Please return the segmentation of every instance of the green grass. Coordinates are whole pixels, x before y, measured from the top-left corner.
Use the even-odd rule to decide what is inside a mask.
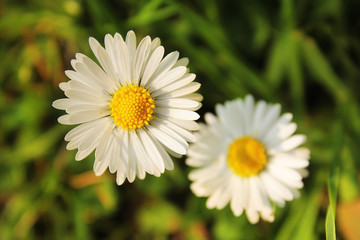
[[[359,198],[360,140],[359,82],[360,76],[360,34],[358,20],[359,3],[350,0],[312,1],[237,1],[203,0],[190,1],[160,0],[138,1],[62,0],[46,1],[38,0],[16,1],[5,0],[0,5],[0,239],[228,239],[329,239],[344,238],[347,233],[337,227],[336,209],[338,205],[352,202]],[[108,173],[98,178],[92,173],[93,155],[79,163],[74,160],[75,151],[66,151],[63,137],[71,127],[58,124],[56,119],[63,113],[51,107],[53,101],[63,96],[58,84],[67,79],[63,71],[71,68],[70,61],[78,51],[93,57],[87,40],[91,35],[102,42],[105,34],[118,32],[123,35],[132,28],[140,39],[145,36],[160,37],[167,53],[176,50],[190,59],[189,67],[202,85],[200,92],[204,97],[201,115],[209,111],[214,112],[214,104],[251,94],[258,99],[281,103],[284,112],[292,112],[298,127],[298,132],[307,135],[308,140],[305,145],[311,150],[309,173],[299,199],[287,203],[284,208],[277,208],[275,223],[260,222],[257,226],[249,224],[245,216],[235,217],[228,206],[222,211],[205,209],[205,199],[195,197],[189,189],[188,171],[183,159],[175,159],[175,170],[167,172],[160,178],[147,175],[145,180],[137,180],[132,184],[126,183],[118,188],[114,176]]]

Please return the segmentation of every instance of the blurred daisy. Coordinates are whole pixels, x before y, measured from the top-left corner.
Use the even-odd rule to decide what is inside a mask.
[[[190,172],[189,177],[193,182],[190,187],[197,196],[209,197],[206,203],[208,208],[222,209],[230,202],[231,209],[236,216],[242,215],[244,209],[250,222],[255,223],[259,221],[259,215],[266,221],[274,221],[274,203],[280,206],[284,206],[285,200],[290,201],[295,197],[299,197],[299,189],[303,187],[302,179],[307,171],[303,168],[308,167],[309,149],[297,147],[306,141],[305,135],[292,135],[296,129],[296,123],[291,123],[292,115],[287,113],[280,116],[280,104],[271,105],[261,101],[255,104],[252,96],[247,96],[245,101],[235,100],[215,107],[218,117],[208,113],[204,116],[207,125],[201,124],[196,143],[190,146],[186,163],[191,166],[199,168]]]
[[[58,121],[65,125],[80,124],[65,135],[68,150],[78,149],[75,159],[82,160],[95,149],[94,173],[100,176],[108,167],[111,173],[117,172],[116,180],[119,185],[123,183],[126,177],[130,183],[137,177],[141,179],[145,178],[145,172],[158,176],[166,169],[173,170],[173,164],[169,154],[177,157],[186,154],[188,142],[195,140],[191,130],[197,130],[198,126],[195,122],[200,116],[194,111],[200,108],[202,96],[194,92],[199,89],[200,83],[193,82],[195,75],[187,71],[188,58],[179,59],[179,52],[173,52],[164,57],[164,47],[160,45],[159,37],[153,40],[148,36],[142,39],[137,47],[134,31],[128,31],[125,41],[117,32],[114,37],[108,34],[105,37],[105,49],[93,38],[89,39],[90,46],[101,66],[99,66],[87,56],[77,53],[75,59],[70,62],[75,71],[69,70],[64,73],[72,80],[59,84],[60,88],[64,91],[67,98],[57,100],[52,104],[55,108],[65,110],[67,114],[60,117]]]

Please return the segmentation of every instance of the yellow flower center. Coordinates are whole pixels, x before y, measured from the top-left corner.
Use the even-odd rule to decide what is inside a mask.
[[[235,140],[229,147],[227,156],[228,166],[238,175],[243,177],[247,177],[251,176],[256,175],[263,169],[267,162],[267,158],[263,144],[257,140],[253,138],[248,136],[244,136]]]
[[[122,87],[118,90],[114,94],[112,102],[109,106],[111,110],[111,115],[113,118],[116,125],[126,130],[131,129],[136,129],[149,124],[149,121],[153,118],[154,100],[150,95],[149,91],[139,86],[130,84],[130,85]]]

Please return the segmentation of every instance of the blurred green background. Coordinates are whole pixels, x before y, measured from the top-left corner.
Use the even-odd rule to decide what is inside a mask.
[[[359,185],[360,171],[360,111],[359,107],[360,77],[360,2],[355,0],[250,1],[208,0],[144,0],[138,1],[62,0],[2,0],[0,4],[0,226],[0,239],[224,239],[322,239],[326,238],[360,239],[360,189]],[[214,105],[250,93],[258,99],[281,103],[284,111],[292,112],[298,125],[298,132],[308,135],[307,147],[311,149],[310,171],[300,198],[276,209],[275,223],[261,222],[255,225],[249,224],[245,216],[235,217],[228,206],[222,211],[205,209],[205,198],[197,198],[189,191],[188,170],[183,159],[175,159],[175,170],[166,172],[159,178],[147,175],[145,179],[117,186],[113,175],[108,173],[96,178],[92,171],[93,155],[79,163],[74,160],[75,151],[66,151],[63,137],[72,127],[59,125],[56,118],[64,113],[51,107],[54,100],[64,96],[57,84],[68,79],[64,74],[76,52],[81,52],[94,58],[87,41],[90,35],[102,42],[105,34],[118,32],[123,35],[131,28],[135,31],[139,39],[145,36],[160,37],[167,53],[176,50],[191,60],[189,66],[202,84],[203,104],[200,114],[214,110]]]

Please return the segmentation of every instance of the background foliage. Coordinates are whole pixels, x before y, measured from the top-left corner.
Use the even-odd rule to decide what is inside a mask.
[[[360,34],[359,1],[343,0],[262,1],[196,0],[139,0],[106,1],[96,0],[6,0],[0,2],[0,199],[0,239],[311,239],[335,238],[360,239],[359,157],[360,127],[359,93],[360,89]],[[132,28],[140,39],[146,35],[160,37],[167,53],[178,49],[182,56],[189,57],[191,71],[197,74],[197,81],[202,82],[203,106],[199,114],[214,110],[215,104],[251,93],[258,99],[281,103],[284,111],[292,112],[298,125],[298,132],[308,135],[306,146],[311,149],[310,173],[300,198],[277,210],[275,223],[261,222],[255,225],[249,224],[245,216],[235,217],[227,206],[223,211],[205,209],[205,198],[197,198],[189,190],[188,171],[183,159],[175,159],[175,170],[166,172],[160,179],[149,175],[142,181],[138,179],[132,184],[126,183],[120,187],[116,186],[114,176],[108,173],[96,178],[92,171],[93,155],[79,163],[74,160],[75,151],[66,151],[63,137],[71,127],[58,124],[56,119],[63,113],[50,107],[53,101],[63,96],[57,84],[67,80],[64,74],[76,52],[82,52],[94,58],[87,41],[90,35],[101,41],[106,33],[125,33]]]

